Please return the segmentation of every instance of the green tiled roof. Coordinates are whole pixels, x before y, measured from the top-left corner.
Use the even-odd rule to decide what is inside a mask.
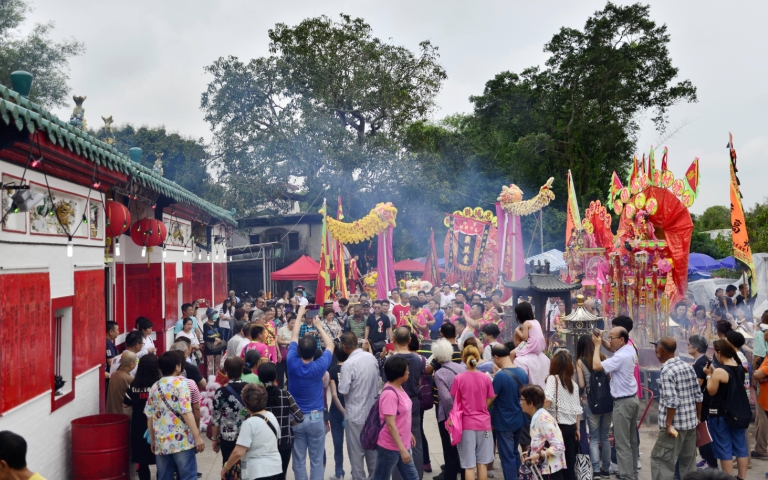
[[[175,183],[157,174],[150,169],[131,160],[112,146],[95,138],[86,132],[76,128],[5,86],[0,85],[0,118],[7,126],[14,126],[21,132],[25,130],[31,133],[39,130],[47,134],[52,143],[66,148],[80,156],[84,157],[100,166],[132,176],[139,184],[180,202],[194,206],[216,218],[236,226],[237,222],[233,217],[233,213],[204,200]]]

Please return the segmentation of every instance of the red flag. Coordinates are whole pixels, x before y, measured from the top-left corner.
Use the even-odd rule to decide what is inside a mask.
[[[685,177],[688,184],[695,198],[698,194],[699,178],[699,161],[698,157],[696,157],[686,172]]]
[[[429,250],[426,261],[425,270],[424,269],[423,279],[435,285],[440,285],[440,279],[438,262],[434,237],[434,230],[431,228],[431,234]]]
[[[616,198],[623,187],[619,178],[615,170],[612,175],[611,189],[608,201],[608,207],[612,209]]]
[[[661,168],[662,172],[667,171],[668,169],[668,150],[665,146],[664,150],[661,163]]]
[[[636,155],[633,159],[633,167],[630,174],[628,181],[628,187],[632,188],[631,187],[631,186],[634,180],[639,176],[638,165],[638,161],[636,157]],[[645,167],[645,163],[644,154],[643,155],[643,171]]]

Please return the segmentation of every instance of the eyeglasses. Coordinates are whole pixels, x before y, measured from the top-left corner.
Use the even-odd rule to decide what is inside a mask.
[[[615,336],[608,336],[609,341],[612,340],[621,338],[623,338],[619,336],[613,337]]]

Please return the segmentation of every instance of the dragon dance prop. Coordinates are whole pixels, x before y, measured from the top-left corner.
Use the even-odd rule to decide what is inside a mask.
[[[496,231],[497,217],[489,210],[484,210],[480,207],[473,208],[467,207],[446,215],[444,222],[448,229],[444,245],[446,276],[448,283],[460,282],[466,285],[479,280],[484,282],[495,279],[498,272],[496,257]]]
[[[729,142],[728,147],[730,151],[730,190],[731,218],[733,253],[734,259],[738,261],[747,276],[749,287],[749,297],[757,295],[756,272],[748,236],[743,209],[742,196],[740,192],[740,184],[736,174],[738,171],[736,164],[737,157],[731,133],[729,135]]]

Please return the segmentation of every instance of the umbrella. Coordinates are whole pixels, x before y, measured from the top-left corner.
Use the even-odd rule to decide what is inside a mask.
[[[689,257],[689,267],[693,267],[698,270],[702,270],[707,271],[719,269],[724,267],[718,261],[711,257],[707,255],[699,253],[691,253]]]
[[[724,268],[731,269],[736,269],[736,262],[733,256],[729,256],[720,260],[719,262]]]

